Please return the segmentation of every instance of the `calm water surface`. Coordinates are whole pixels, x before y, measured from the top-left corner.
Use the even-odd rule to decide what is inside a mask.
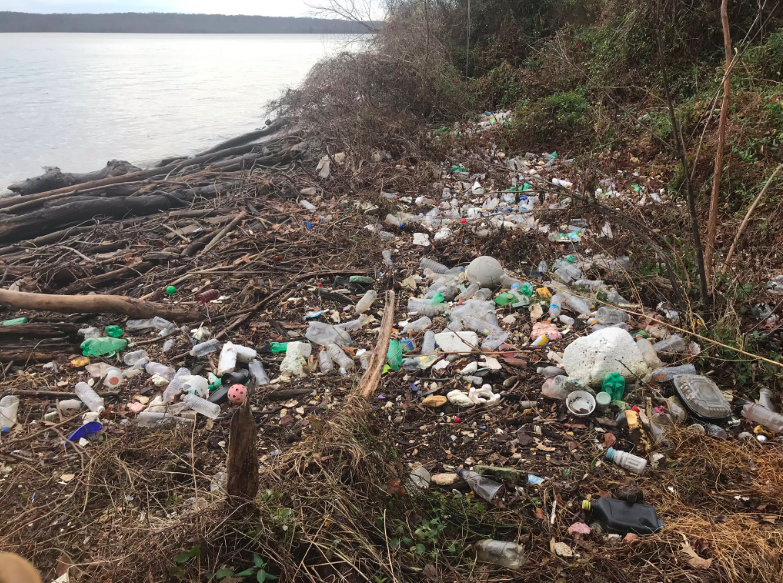
[[[298,85],[317,61],[346,47],[356,51],[360,44],[354,37],[339,35],[180,35],[26,33],[22,34],[0,34],[0,193],[9,183],[41,173],[43,166],[59,166],[63,171],[82,172],[98,169],[111,159],[125,159],[142,166],[168,156],[195,153],[220,141],[263,125],[268,100],[278,97],[285,88]]]

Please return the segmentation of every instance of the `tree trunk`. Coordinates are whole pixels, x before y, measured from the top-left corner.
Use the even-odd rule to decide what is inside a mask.
[[[722,0],[720,11],[723,30],[725,53],[725,70],[723,102],[721,106],[718,133],[718,144],[716,156],[708,222],[707,238],[705,252],[705,264],[707,280],[711,280],[713,265],[714,250],[717,226],[719,199],[725,145],[727,116],[730,102],[731,84],[731,74],[732,50],[727,8],[728,0]]]
[[[61,188],[127,174],[140,171],[140,169],[126,161],[110,160],[103,169],[87,173],[64,173],[57,167],[49,168],[40,176],[29,178],[23,181],[9,185],[8,190],[24,195],[34,194]]]
[[[250,393],[247,398],[235,413],[231,423],[227,464],[227,492],[230,497],[234,497],[244,500],[252,500],[258,492],[259,485],[258,466],[258,452],[256,446],[257,427],[250,406]]]

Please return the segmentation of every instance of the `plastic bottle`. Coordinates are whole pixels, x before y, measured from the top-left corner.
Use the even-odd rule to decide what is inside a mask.
[[[372,304],[377,298],[378,293],[374,290],[368,290],[364,295],[356,304],[356,312],[360,314],[368,311],[372,305]]]
[[[487,539],[476,542],[474,546],[476,550],[478,562],[493,564],[501,566],[510,569],[520,569],[525,562],[524,547],[515,543]]]
[[[455,297],[456,301],[465,301],[472,298],[480,288],[479,284],[475,283],[471,283],[465,290]]]
[[[149,359],[148,353],[144,350],[138,350],[136,351],[130,352],[123,355],[123,362],[129,366],[133,366],[143,361],[148,361]]]
[[[677,334],[656,342],[653,346],[658,353],[664,352],[665,353],[681,353],[687,351],[687,344],[683,337]]]
[[[19,317],[21,318],[7,319],[9,320],[0,321],[0,326],[11,326],[23,324],[27,323],[29,321],[27,317]]]
[[[690,374],[691,375],[697,374],[695,366],[692,363],[678,366],[659,368],[653,371],[651,378],[654,381],[658,383],[672,381],[677,376]]]
[[[203,305],[208,303],[219,298],[221,293],[215,289],[209,289],[196,295],[196,300]]]
[[[194,375],[187,379],[182,385],[182,391],[188,394],[192,394],[205,399],[209,397],[209,381],[201,375]],[[175,381],[178,378],[183,378],[181,377],[175,377]]]
[[[347,370],[353,369],[355,365],[353,360],[345,354],[341,347],[334,343],[330,343],[325,346],[328,354],[335,363],[341,368]]]
[[[387,231],[382,230],[378,233],[380,238],[384,241],[393,241],[397,239],[397,236]]]
[[[661,367],[662,363],[659,358],[652,344],[647,339],[640,336],[636,338],[636,343],[641,353],[646,364],[651,370],[655,370]]]
[[[319,366],[321,371],[326,374],[331,373],[334,369],[334,365],[332,360],[327,350],[324,349],[319,352]]]
[[[161,376],[170,380],[174,378],[175,370],[171,367],[155,362],[147,362],[144,367],[146,372],[151,375],[157,374]]]
[[[305,335],[308,340],[318,345],[325,346],[330,343],[334,343],[341,347],[344,346],[353,346],[354,343],[348,332],[341,328],[321,322],[314,321],[309,323],[308,329],[306,330]]]
[[[424,257],[420,261],[420,266],[422,270],[429,269],[434,272],[440,274],[446,273],[450,269],[444,265],[429,258]]]
[[[596,319],[600,324],[607,325],[613,325],[622,323],[627,321],[629,318],[625,312],[611,308],[607,306],[601,306],[596,313]]]
[[[767,388],[761,388],[759,396],[759,404],[773,412],[777,409],[776,408],[774,402],[774,396],[771,390]]]
[[[458,377],[474,385],[479,386],[483,384],[484,380],[482,377],[473,375],[462,375]]]
[[[573,326],[575,322],[574,318],[572,318],[569,316],[562,314],[558,318],[561,323],[562,323],[568,326]]]
[[[613,401],[622,401],[624,396],[625,388],[625,379],[619,372],[613,372],[606,376],[602,384],[602,392],[608,393],[611,397]]]
[[[545,378],[549,378],[564,375],[567,373],[562,369],[554,366],[550,366],[546,367],[537,367],[537,374],[543,375]]]
[[[105,410],[104,399],[97,394],[86,382],[78,382],[75,387],[75,392],[80,400],[92,411],[99,413]]]
[[[402,331],[403,335],[405,333],[414,332],[414,333],[423,331],[427,329],[432,323],[431,319],[426,316],[422,316],[416,320],[405,325]]]
[[[590,304],[585,299],[571,295],[567,295],[565,302],[568,307],[576,313],[581,315],[585,314],[589,314],[591,311]]]
[[[391,250],[383,250],[382,253],[382,257],[384,262],[387,267],[393,267],[392,253]]]
[[[568,377],[564,376],[558,376],[556,377],[547,378],[543,384],[541,392],[546,397],[558,400],[565,400],[571,392],[563,386]]]
[[[548,269],[548,267],[547,262],[542,260],[539,264],[538,267],[538,272],[540,277],[543,277],[546,273]]]
[[[77,334],[82,336],[86,339],[100,337],[101,335],[100,331],[95,327],[88,327],[77,330]]]
[[[633,504],[625,501],[608,498],[600,498],[595,501],[584,500],[582,504],[583,510],[591,512],[592,519],[599,521],[607,533],[625,535],[629,533],[640,535],[652,534],[661,529],[663,525],[658,519],[655,510],[652,506],[641,504]]]
[[[213,353],[220,349],[221,343],[218,339],[214,339],[194,345],[190,352],[190,356],[202,357],[208,354]]]
[[[447,306],[445,303],[433,304],[427,299],[415,298],[409,298],[408,302],[407,311],[410,314],[417,314],[430,317],[436,316],[443,313],[447,310]]]
[[[551,297],[550,304],[548,314],[551,319],[557,318],[560,314],[562,309],[562,305],[565,298],[560,294],[556,293]]]
[[[783,433],[783,416],[760,405],[752,403],[747,403],[743,408],[742,413],[745,418],[753,422],[757,423],[770,430],[776,433]]]
[[[237,352],[235,346],[231,343],[227,341],[222,348],[219,360],[217,374],[222,377],[224,374],[233,372],[236,368],[237,360]]]
[[[497,495],[498,491],[502,488],[502,484],[488,478],[482,476],[476,472],[460,468],[457,472],[460,478],[466,481],[477,495],[488,502],[492,502]]]
[[[248,369],[250,374],[251,375],[256,386],[264,386],[269,384],[270,380],[264,368],[263,363],[255,359],[250,361],[248,365]]]
[[[370,365],[370,358],[372,354],[371,352],[363,349],[356,352],[363,370],[367,370]]]
[[[183,391],[183,386],[190,377],[190,370],[186,368],[179,368],[163,392],[162,397],[164,403],[169,403],[174,401]]]
[[[11,429],[17,422],[18,410],[20,401],[18,397],[12,395],[8,395],[0,399],[0,429]]]
[[[84,356],[112,356],[118,352],[123,350],[127,347],[128,341],[124,339],[107,337],[87,338],[80,346]]]
[[[104,380],[104,384],[112,388],[116,388],[121,384],[123,379],[123,375],[121,371],[114,367],[112,367],[107,370]]]
[[[183,402],[191,409],[202,415],[203,415],[211,419],[217,418],[220,414],[221,410],[220,405],[208,401],[194,395],[187,394],[183,398]]]
[[[193,423],[193,420],[188,418],[175,416],[169,413],[161,412],[142,411],[137,418],[139,427],[144,427],[151,428],[164,426],[175,422],[188,423]]]
[[[646,459],[627,452],[619,451],[612,448],[608,448],[606,454],[606,459],[623,468],[633,473],[640,475],[644,473],[647,465],[647,461]]]
[[[424,355],[431,354],[435,352],[436,343],[435,339],[435,335],[434,331],[426,331],[422,343],[421,350],[421,354]]]

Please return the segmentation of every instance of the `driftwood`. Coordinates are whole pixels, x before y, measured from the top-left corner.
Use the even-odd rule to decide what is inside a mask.
[[[288,120],[284,118],[278,118],[265,128],[240,135],[220,143],[215,146],[196,155],[197,156],[202,156],[253,142],[263,137],[271,135],[283,127],[288,124]]]
[[[87,173],[63,173],[58,167],[48,168],[43,174],[8,186],[9,190],[23,195],[34,194],[91,182],[107,178],[120,176],[140,171],[140,169],[126,161],[110,160],[103,169]]]
[[[371,356],[369,366],[359,383],[356,391],[364,400],[369,400],[377,389],[381,379],[383,367],[387,360],[387,354],[394,323],[395,295],[394,291],[387,291],[384,312],[381,323],[379,337]]]
[[[60,324],[44,323],[28,323],[9,326],[0,326],[0,337],[9,336],[16,338],[27,336],[42,337],[49,338],[58,337],[75,336],[79,328],[76,324],[72,324],[64,323]]]
[[[188,322],[198,320],[202,317],[198,310],[188,310],[163,304],[157,304],[123,296],[103,295],[70,296],[64,295],[17,292],[0,289],[0,304],[11,308],[46,311],[61,313],[87,313],[120,314],[135,318],[150,318],[157,316],[179,322]]]
[[[235,413],[231,423],[229,441],[227,464],[227,492],[230,497],[235,497],[241,500],[252,500],[258,492],[259,485],[258,466],[259,468],[258,452],[256,446],[257,427],[251,411],[251,400],[248,395],[244,402]]]

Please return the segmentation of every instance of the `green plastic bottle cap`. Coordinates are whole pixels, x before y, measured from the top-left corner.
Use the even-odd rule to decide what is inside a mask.
[[[173,295],[176,293],[176,289],[175,286],[171,285],[165,288],[165,291],[166,295]]]
[[[123,334],[123,330],[118,326],[114,325],[110,325],[105,327],[105,332],[107,336],[114,338],[120,338]]]
[[[586,511],[592,510],[591,509],[591,503],[590,501],[585,499],[585,500],[582,501],[582,509]]]

